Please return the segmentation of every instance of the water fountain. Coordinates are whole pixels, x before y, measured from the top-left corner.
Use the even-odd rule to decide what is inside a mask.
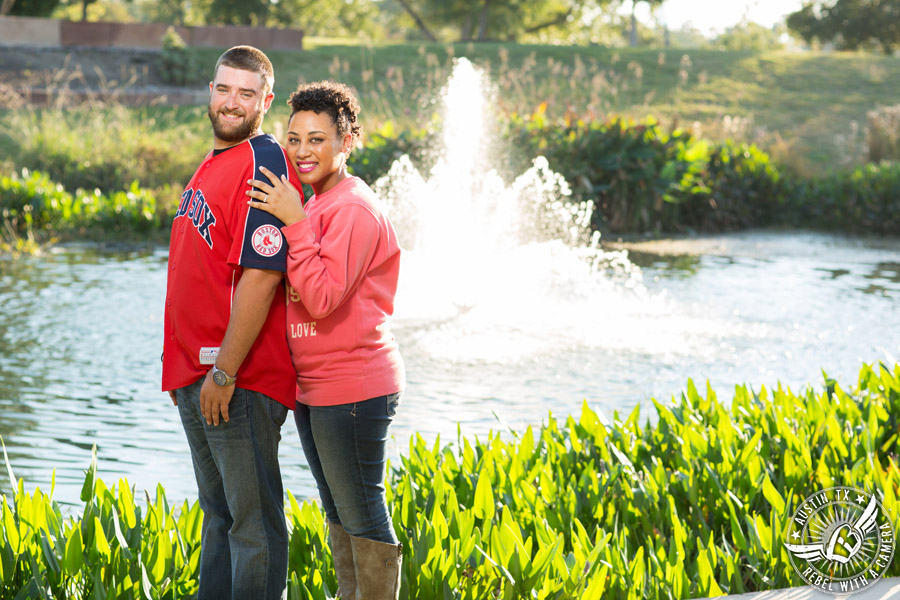
[[[385,201],[406,253],[395,317],[400,327],[413,322],[418,345],[433,356],[460,361],[510,362],[581,342],[589,344],[605,321],[601,313],[613,309],[617,298],[632,304],[637,296],[649,297],[641,283],[641,273],[622,252],[602,252],[598,235],[590,232],[591,203],[572,203],[568,183],[539,156],[533,166],[507,184],[494,166],[502,159],[490,153],[493,117],[488,112],[489,83],[469,60],[459,59],[444,91],[444,126],[440,156],[426,179],[405,155],[373,187]]]

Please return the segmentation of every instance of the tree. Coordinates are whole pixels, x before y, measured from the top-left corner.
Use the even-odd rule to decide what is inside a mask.
[[[207,18],[208,23],[213,24],[240,25],[264,25],[267,21],[270,5],[270,0],[212,0]]]
[[[58,6],[50,16],[55,19],[89,21],[135,22],[139,20],[132,12],[133,0],[87,0],[61,0]]]
[[[900,0],[815,0],[804,4],[800,10],[789,15],[787,21],[788,28],[804,39],[808,43],[832,43],[839,49],[855,50],[860,49],[881,49],[884,53],[889,54],[900,45]]]
[[[269,10],[269,22],[301,29],[308,35],[318,35],[335,37],[346,36],[354,37],[362,31],[372,37],[380,36],[378,20],[378,7],[370,0],[279,0],[277,4],[272,5]]]
[[[180,26],[201,26],[207,24],[207,16],[210,12],[211,0],[128,0],[133,3],[135,15],[139,21],[173,24]]]
[[[637,26],[637,21],[635,13],[636,6],[640,2],[644,2],[648,4],[652,10],[657,7],[662,5],[666,0],[632,0],[631,20],[630,37],[630,46],[634,47],[638,45]]]
[[[408,0],[397,0],[402,7],[409,15],[427,40],[433,42],[437,41],[437,39],[416,9],[412,6]]]
[[[784,25],[769,28],[754,22],[745,20],[734,26],[729,28],[722,34],[716,37],[711,43],[713,47],[725,50],[768,50],[784,48],[784,44],[781,40],[781,36],[784,30]]]
[[[4,0],[0,6],[0,15],[47,17],[53,12],[59,4],[61,0]]]
[[[455,41],[481,41],[496,40],[519,41],[549,29],[562,31],[583,25],[581,21],[587,10],[610,4],[614,0],[381,0],[386,4],[390,2],[399,4],[408,19],[421,36],[430,41],[436,41],[449,35],[455,37]]]
[[[87,21],[87,14],[88,6],[97,0],[80,0],[81,6],[81,21]]]

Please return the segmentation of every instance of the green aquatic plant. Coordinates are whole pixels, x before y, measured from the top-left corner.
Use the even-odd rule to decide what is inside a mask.
[[[703,395],[692,382],[671,402],[652,401],[655,414],[641,425],[639,407],[624,417],[615,412],[609,419],[585,403],[579,416],[558,420],[551,415],[539,428],[500,432],[470,439],[458,434],[455,444],[429,443],[416,434],[397,466],[389,465],[388,494],[397,533],[404,546],[401,597],[422,600],[505,598],[580,599],[694,598],[803,585],[784,548],[786,525],[797,506],[816,491],[841,484],[876,494],[897,527],[900,472],[896,464],[900,407],[900,364],[891,366],[864,364],[854,387],[846,389],[826,376],[823,390],[737,387],[730,402],[722,402],[708,385]],[[110,489],[97,475],[96,454],[85,476],[82,514],[66,517],[52,497],[37,489],[28,494],[6,461],[12,492],[0,500],[0,598],[179,599],[195,593],[202,515],[197,502],[170,506],[161,487],[140,506],[125,479]],[[324,516],[316,502],[300,502],[288,492],[287,516],[290,532],[289,599],[331,599],[336,591]],[[895,562],[886,574],[900,574]]]
[[[27,251],[29,247],[36,249],[59,238],[88,237],[100,235],[107,239],[138,233],[148,235],[165,228],[170,223],[174,207],[168,213],[166,207],[158,204],[154,193],[140,186],[138,181],[131,182],[127,189],[105,193],[98,189],[90,191],[81,190],[71,193],[42,173],[22,169],[20,173],[14,172],[8,175],[0,175],[0,224],[3,228],[0,234],[0,250],[25,246],[21,251]]]

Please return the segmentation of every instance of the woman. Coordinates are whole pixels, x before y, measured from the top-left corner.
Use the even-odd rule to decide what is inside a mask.
[[[298,378],[298,393],[295,417],[301,442],[319,491],[328,522],[341,598],[370,600],[398,598],[402,547],[395,536],[384,492],[388,430],[405,384],[403,363],[388,324],[393,309],[399,271],[400,250],[395,232],[371,189],[363,181],[347,172],[346,161],[360,132],[358,103],[348,87],[331,81],[300,85],[287,102],[292,108],[285,148],[303,183],[311,186],[314,194],[305,205],[287,179],[261,169],[269,181],[251,180],[250,205],[272,214],[285,223],[282,232],[288,247],[287,272],[289,287],[287,333]]]

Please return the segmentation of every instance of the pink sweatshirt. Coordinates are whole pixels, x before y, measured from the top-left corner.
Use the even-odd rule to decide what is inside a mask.
[[[287,336],[298,379],[298,402],[309,405],[324,406],[352,403],[402,391],[405,385],[405,372],[397,344],[390,332],[388,321],[393,312],[400,262],[400,247],[391,223],[382,212],[373,191],[360,178],[350,176],[323,194],[312,197],[305,207],[308,218],[281,229],[288,244],[287,273],[288,279]]]

